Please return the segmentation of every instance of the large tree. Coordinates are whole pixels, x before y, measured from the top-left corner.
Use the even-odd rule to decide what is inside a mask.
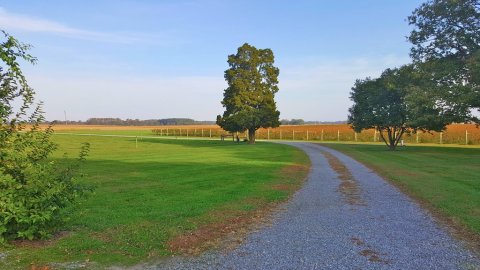
[[[419,130],[434,131],[440,131],[444,129],[446,125],[452,121],[450,108],[439,107],[431,97],[431,92],[428,84],[423,81],[421,74],[416,70],[414,66],[410,65],[397,69],[386,69],[379,78],[375,79],[368,78],[363,80],[356,81],[351,93],[351,100],[355,103],[349,110],[350,114],[348,120],[357,133],[364,129],[374,129],[379,131],[380,136],[390,150],[394,150],[404,134],[407,132],[414,132]]]
[[[279,89],[278,82],[279,69],[274,66],[274,56],[272,50],[268,49],[258,49],[246,43],[238,48],[237,54],[228,55],[228,63],[230,68],[225,71],[224,77],[228,84],[228,88],[224,89],[224,97],[222,103],[225,109],[223,116],[217,115],[217,124],[224,129],[231,132],[248,131],[249,143],[255,143],[255,133],[258,128],[278,127],[280,123],[279,118],[280,113],[276,108],[276,104],[274,98]]]
[[[411,55],[416,65],[423,70],[424,76],[431,81],[435,95],[431,96],[440,104],[448,104],[456,113],[457,121],[465,121],[472,120],[480,122],[471,112],[480,108],[480,0],[429,0],[416,9],[408,18],[409,24],[414,27],[409,36],[409,41],[413,44]]]
[[[40,125],[44,120],[41,106],[34,103],[35,91],[29,86],[20,66],[20,59],[35,64],[36,59],[27,53],[31,46],[19,42],[2,30],[0,38],[0,243],[10,239],[20,238],[29,239],[45,237],[57,229],[63,218],[62,210],[73,202],[86,191],[87,187],[76,182],[74,175],[76,171],[74,166],[60,166],[48,157],[56,149],[56,145],[50,140],[53,131],[50,126],[43,130]],[[83,160],[88,150],[88,144],[81,149],[80,160]]]

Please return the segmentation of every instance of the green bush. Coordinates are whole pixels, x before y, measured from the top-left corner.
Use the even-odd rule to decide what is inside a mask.
[[[12,171],[17,172],[15,176],[0,167],[0,242],[4,242],[5,240],[18,238],[31,240],[37,238],[45,238],[58,229],[64,219],[61,210],[73,203],[79,197],[85,194],[86,191],[91,190],[88,186],[79,184],[74,177],[80,163],[84,158],[88,151],[89,145],[85,144],[82,148],[79,161],[63,168],[54,162],[40,162],[28,164],[23,164],[26,166],[19,166]]]
[[[50,139],[53,132],[51,126],[42,130],[39,124],[45,121],[40,104],[34,104],[34,91],[29,87],[25,78],[22,73],[17,59],[22,59],[28,62],[35,63],[36,59],[25,52],[31,47],[21,43],[6,33],[2,31],[5,40],[0,42],[0,76],[0,244],[10,239],[27,239],[44,238],[56,230],[63,219],[63,210],[91,188],[84,185],[79,184],[75,177],[78,173],[79,164],[85,159],[89,149],[88,143],[82,146],[79,158],[76,162],[61,166],[48,158],[56,148],[56,146]],[[33,108],[32,114],[28,113]]]

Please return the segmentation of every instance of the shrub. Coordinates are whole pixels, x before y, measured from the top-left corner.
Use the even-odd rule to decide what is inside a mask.
[[[78,161],[68,165],[62,166],[48,158],[55,149],[56,145],[50,140],[53,131],[51,126],[42,130],[39,124],[45,121],[40,104],[34,105],[34,91],[29,86],[22,73],[17,59],[22,59],[35,64],[36,59],[25,52],[31,47],[21,43],[3,31],[5,40],[0,42],[0,63],[6,66],[0,66],[0,242],[17,238],[27,239],[44,238],[57,229],[62,220],[62,210],[92,188],[77,183],[76,176],[80,162],[84,160],[89,150],[89,144],[83,145]],[[33,113],[29,113],[33,106]]]

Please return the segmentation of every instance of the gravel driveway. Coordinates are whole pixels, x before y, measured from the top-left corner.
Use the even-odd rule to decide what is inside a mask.
[[[141,269],[480,269],[480,260],[463,248],[454,240],[420,207],[372,171],[361,164],[341,153],[318,145],[307,143],[287,143],[303,149],[310,157],[313,166],[309,177],[304,185],[285,206],[285,211],[279,211],[274,218],[273,224],[249,235],[245,242],[235,250],[227,252],[211,251],[197,257],[175,257],[150,265],[141,265]]]

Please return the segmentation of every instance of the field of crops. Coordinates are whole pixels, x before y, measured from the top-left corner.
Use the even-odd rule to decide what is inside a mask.
[[[380,135],[373,130],[366,130],[356,134],[350,126],[344,124],[340,125],[313,125],[291,126],[282,126],[278,128],[270,129],[259,129],[256,136],[260,139],[283,140],[302,140],[325,141],[346,141],[369,142],[378,142],[380,139]],[[471,144],[480,144],[480,128],[472,124],[455,124],[447,127],[444,132],[436,132],[426,133],[422,132],[406,134],[403,139],[407,143]],[[169,127],[157,127],[152,130],[153,134],[160,136],[204,137],[218,137],[222,134],[228,134],[217,126],[171,126]],[[245,137],[244,132],[239,136]]]
[[[308,140],[315,141],[380,142],[380,135],[373,130],[366,130],[357,134],[346,124],[335,125],[311,125],[291,126],[285,125],[278,128],[270,129],[259,129],[257,133],[257,138],[261,139],[280,140]],[[84,125],[59,125],[54,127],[57,132],[93,133],[145,136],[165,136],[218,138],[223,134],[228,133],[215,125],[164,126],[106,126]],[[472,124],[454,124],[448,126],[444,132],[418,133],[405,134],[403,138],[406,144],[413,143],[463,144],[480,144],[480,128]],[[247,135],[243,133],[238,135],[243,138]]]

